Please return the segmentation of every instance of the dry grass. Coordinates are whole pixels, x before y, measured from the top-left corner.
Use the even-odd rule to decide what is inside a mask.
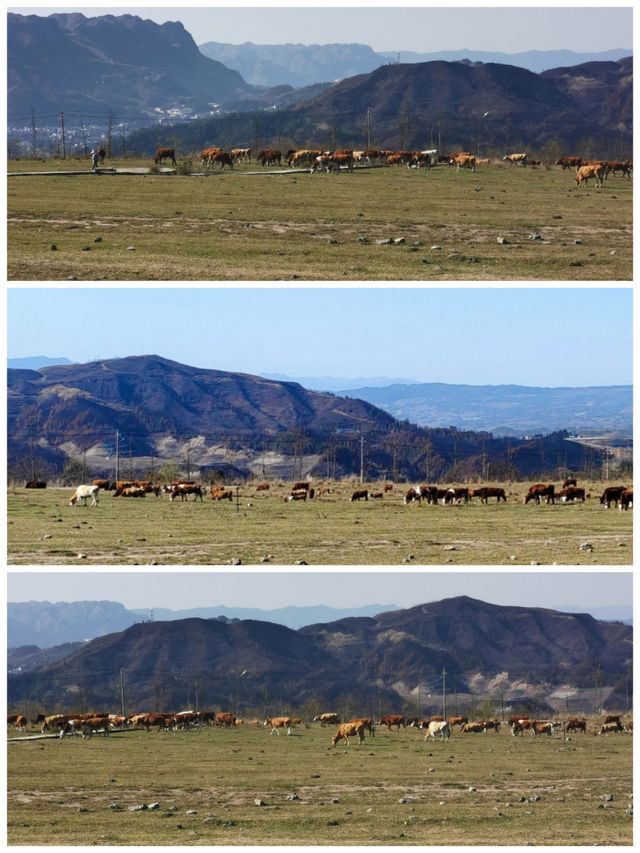
[[[632,276],[632,186],[625,178],[610,177],[602,190],[577,188],[572,174],[554,169],[516,169],[495,165],[467,174],[443,167],[420,173],[402,168],[381,168],[336,176],[323,174],[249,175],[255,165],[209,176],[17,177],[8,180],[8,276],[13,280],[77,279],[82,280],[466,280],[630,280]],[[401,245],[375,245],[377,239],[402,237]],[[34,164],[39,171],[57,164]],[[529,239],[536,232],[542,240]]]
[[[632,738],[624,734],[606,736],[576,735],[566,745],[561,738],[512,738],[508,731],[486,735],[454,735],[449,743],[424,743],[422,733],[411,729],[396,734],[381,730],[363,746],[330,748],[332,730],[303,725],[290,738],[271,736],[265,729],[207,730],[169,734],[135,732],[75,741],[70,738],[8,744],[8,843],[36,845],[457,845],[631,845]],[[130,812],[128,806],[159,802],[158,811]]]
[[[296,563],[347,565],[472,565],[525,565],[536,564],[603,565],[632,563],[632,511],[605,510],[597,500],[604,484],[591,484],[592,498],[583,504],[523,505],[528,484],[506,484],[508,503],[481,505],[477,498],[467,506],[403,506],[403,487],[397,487],[382,500],[350,503],[351,483],[330,484],[331,493],[313,501],[286,503],[287,486],[273,486],[269,492],[256,492],[249,485],[238,488],[238,502],[170,502],[168,498],[122,499],[103,492],[98,508],[67,506],[72,489],[10,490],[8,497],[8,539],[10,564],[193,564],[220,565],[239,559],[244,565]],[[589,541],[594,550],[580,550],[580,545]]]

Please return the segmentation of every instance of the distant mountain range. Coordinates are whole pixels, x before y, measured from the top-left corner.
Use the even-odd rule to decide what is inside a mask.
[[[260,373],[265,378],[281,381],[296,382],[309,390],[324,391],[335,393],[358,387],[385,387],[398,384],[409,385],[416,384],[417,380],[406,378],[372,377],[364,378],[344,378],[327,376],[311,377],[294,377],[279,373]],[[9,367],[17,366],[12,364],[10,359]]]
[[[622,431],[631,435],[633,422],[633,389],[631,385],[618,386],[568,387],[536,387],[512,385],[461,385],[438,383],[413,383],[409,384],[395,384],[383,387],[356,387],[338,392],[346,396],[367,400],[400,420],[406,418],[417,424],[438,427],[454,424],[461,429],[486,430],[496,435],[512,435],[539,434],[565,429],[578,434],[588,431]]]
[[[33,356],[35,357],[8,358],[7,363],[8,368],[17,369],[37,370],[41,367],[63,364],[73,364],[71,360],[65,357]]]
[[[587,451],[557,433],[543,439],[509,440],[448,427],[429,429],[399,420],[364,400],[306,390],[298,383],[274,381],[251,375],[193,367],[156,356],[137,356],[78,364],[51,365],[34,370],[8,369],[8,468],[12,477],[32,479],[35,474],[46,479],[46,472],[59,474],[69,458],[84,459],[92,476],[113,476],[116,434],[121,435],[129,456],[128,464],[147,474],[150,468],[185,460],[208,475],[217,472],[232,480],[252,476],[290,479],[308,475],[333,477],[360,471],[361,435],[366,443],[366,476],[371,479],[393,476],[410,479],[446,477],[460,482],[479,475],[483,464],[490,462],[493,476],[539,476],[547,462],[555,467],[560,458],[571,471],[583,468]],[[592,450],[594,462],[600,456]]]
[[[596,670],[606,709],[624,708],[632,657],[632,629],[625,624],[597,622],[591,615],[563,613],[549,609],[492,605],[464,596],[367,617],[351,618],[308,626],[295,631],[273,623],[252,620],[230,621],[194,619],[136,624],[120,632],[101,637],[75,648],[70,655],[22,673],[8,674],[8,707],[29,695],[30,703],[51,711],[78,706],[80,694],[89,695],[92,707],[112,709],[119,706],[116,676],[122,670],[128,709],[183,708],[197,690],[201,707],[234,707],[247,714],[302,706],[332,708],[347,705],[352,708],[395,711],[421,694],[439,693],[443,668],[447,672],[448,691],[457,693],[462,704],[469,701],[471,691],[477,697],[502,697],[507,705],[515,695],[547,706],[560,702],[564,711],[569,694],[573,703],[592,704]]]
[[[299,87],[323,81],[337,82],[346,78],[369,73],[383,65],[399,63],[419,63],[435,61],[458,61],[496,63],[525,68],[537,74],[552,68],[572,66],[595,61],[614,61],[631,55],[633,50],[623,48],[597,52],[575,52],[567,50],[533,51],[515,53],[457,50],[420,53],[409,51],[377,52],[367,45],[355,43],[317,44],[286,44],[266,45],[250,43],[230,44],[210,41],[199,45],[200,51],[206,56],[238,71],[248,83],[258,86],[278,86],[284,84]]]
[[[330,621],[348,617],[373,616],[386,610],[397,609],[397,605],[388,604],[384,605],[373,604],[360,607],[338,608],[323,606],[291,606],[274,609],[231,607],[216,605],[178,610],[163,608],[129,609],[114,601],[84,601],[64,602],[30,601],[17,603],[9,602],[7,606],[7,638],[9,648],[34,647],[45,649],[65,643],[74,643],[121,631],[139,622],[160,621],[174,621],[189,618],[240,620],[261,620],[280,624],[295,629],[314,623]]]

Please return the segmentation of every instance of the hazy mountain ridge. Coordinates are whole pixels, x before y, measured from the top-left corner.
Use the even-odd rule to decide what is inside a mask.
[[[361,74],[369,73],[382,65],[399,63],[418,63],[436,61],[461,61],[505,64],[525,68],[535,74],[554,68],[576,65],[594,61],[614,61],[632,54],[632,50],[620,48],[598,52],[578,52],[567,50],[526,51],[513,54],[495,51],[458,50],[419,52],[403,50],[395,51],[375,51],[367,45],[354,43],[318,44],[284,44],[270,45],[250,43],[233,44],[210,41],[198,45],[204,55],[238,71],[246,81],[254,85],[271,86],[286,84],[298,87],[321,81],[334,81]]]
[[[202,705],[227,704],[235,697],[249,707],[276,701],[293,706],[313,699],[329,706],[353,696],[362,702],[396,708],[420,686],[437,680],[444,666],[451,681],[455,677],[460,693],[468,692],[468,684],[500,676],[507,697],[511,689],[526,689],[533,695],[546,696],[561,684],[584,690],[593,685],[593,667],[598,667],[609,702],[614,703],[629,669],[632,652],[632,629],[620,623],[599,622],[586,614],[567,614],[543,608],[497,606],[462,596],[369,617],[351,618],[311,626],[295,631],[272,623],[250,620],[235,622],[195,619],[137,624],[120,633],[108,635],[85,644],[66,659],[48,664],[28,674],[9,676],[9,701],[16,701],[28,688],[31,696],[55,708],[76,700],[78,686],[90,693],[93,703],[108,705],[116,694],[112,674],[124,668],[129,704],[153,707],[156,686],[162,681],[165,706],[180,707],[185,700],[187,685],[199,678]]]
[[[633,389],[632,385],[577,387],[541,387],[513,385],[465,385],[438,383],[391,384],[384,387],[356,387],[338,392],[347,396],[367,400],[400,420],[406,418],[420,425],[440,426],[455,425],[462,429],[486,430],[495,434],[536,434],[565,429],[577,432],[585,430],[618,430],[631,431],[633,422]]]
[[[267,609],[213,605],[187,609],[149,608],[126,608],[120,603],[112,601],[87,601],[65,602],[30,601],[18,603],[8,601],[7,610],[8,645],[10,649],[33,647],[44,649],[59,644],[76,642],[118,632],[138,622],[173,621],[191,618],[269,621],[296,629],[315,622],[335,620],[350,615],[373,615],[398,607],[391,604],[373,604],[360,607],[336,608],[322,605],[312,606],[291,606]]]

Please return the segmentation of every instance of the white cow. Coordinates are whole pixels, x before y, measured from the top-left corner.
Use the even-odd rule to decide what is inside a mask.
[[[441,740],[448,741],[452,733],[450,724],[446,721],[431,721],[428,725],[424,738],[424,740],[428,740],[430,738],[436,739],[437,735],[440,735]]]
[[[81,485],[77,487],[75,492],[70,500],[69,505],[74,507],[81,499],[86,507],[87,498],[91,498],[91,507],[97,506],[99,499],[98,495],[99,491],[99,486],[95,485]]]

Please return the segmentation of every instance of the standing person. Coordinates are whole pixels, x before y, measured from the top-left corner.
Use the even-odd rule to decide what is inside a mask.
[[[97,170],[99,157],[98,151],[94,149],[93,148],[91,152],[92,170]]]

